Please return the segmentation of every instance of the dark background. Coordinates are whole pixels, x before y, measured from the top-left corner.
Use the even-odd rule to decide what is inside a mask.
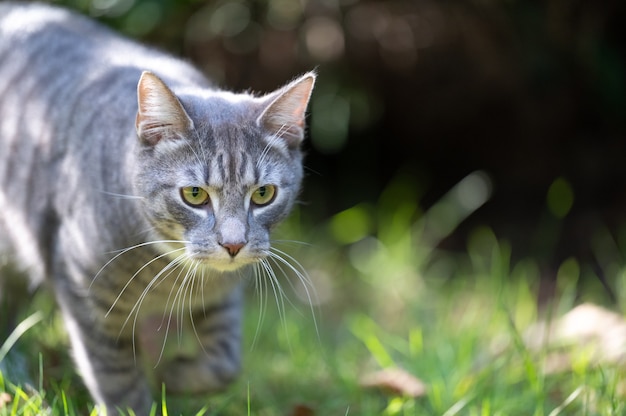
[[[393,178],[402,175],[414,185],[420,206],[425,210],[469,173],[479,169],[490,175],[493,191],[491,199],[441,244],[447,249],[463,250],[468,230],[480,223],[492,227],[498,237],[509,240],[517,256],[531,255],[548,265],[557,265],[569,255],[596,262],[593,246],[597,229],[607,230],[621,245],[626,204],[626,56],[623,38],[626,4],[623,0],[603,1],[551,0],[458,0],[436,1],[410,0],[227,0],[67,0],[59,2],[99,19],[129,35],[191,60],[219,85],[234,90],[270,91],[306,70],[317,68],[320,76],[312,102],[307,162],[308,172],[303,209],[312,221],[321,221],[362,201],[374,202]],[[563,218],[555,218],[546,207],[546,194],[558,178],[573,193],[574,203]]]

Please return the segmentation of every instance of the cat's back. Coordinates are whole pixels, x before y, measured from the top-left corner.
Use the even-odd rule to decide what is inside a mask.
[[[29,70],[21,72],[24,77],[33,76],[43,72],[53,72],[45,67],[54,66],[55,62],[72,63],[74,66],[66,66],[64,72],[74,72],[73,67],[86,67],[107,48],[117,48],[121,54],[127,53],[120,48],[123,44],[114,34],[78,14],[60,8],[36,3],[0,3],[0,71],[6,72],[12,69]],[[21,65],[28,65],[27,69]]]
[[[80,16],[68,10],[61,8],[35,2],[15,2],[10,1],[0,3],[0,32],[3,36],[7,34],[16,33],[25,33],[34,32],[40,29],[40,27],[55,23],[62,25],[69,23],[76,28],[88,26],[91,25],[89,19],[80,18]]]
[[[157,72],[164,78],[176,84],[185,85],[189,84],[207,86],[206,79],[196,69],[180,60],[138,44],[123,37],[100,24],[75,12],[53,6],[36,3],[24,3],[0,2],[0,71],[5,72],[11,68],[18,70],[22,76],[43,75],[56,78],[64,74],[72,75],[75,84],[80,86],[81,78],[89,78],[103,72],[118,68],[133,68],[139,70],[151,70]],[[28,65],[27,70],[21,65]]]

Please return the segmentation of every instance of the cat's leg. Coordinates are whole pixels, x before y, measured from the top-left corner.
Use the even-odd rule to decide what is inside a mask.
[[[28,281],[28,277],[16,269],[12,264],[7,261],[3,261],[1,251],[0,254],[0,347],[20,322],[18,317],[20,313],[24,311],[26,305],[29,298]],[[0,359],[0,372],[23,385],[35,386],[29,375],[27,362],[29,362],[19,349],[14,348],[10,348],[4,359]]]
[[[184,330],[194,332],[194,336],[185,338],[190,342],[198,342],[202,345],[192,357],[184,352],[170,359],[167,364],[158,368],[158,376],[165,384],[167,391],[174,394],[199,395],[222,390],[236,378],[240,371],[241,317],[241,291],[238,287],[230,296],[224,299],[219,303],[207,306],[202,310],[194,314],[192,324]]]
[[[0,252],[0,331],[5,330],[7,334],[18,325],[17,318],[18,313],[24,304],[24,300],[29,298],[28,282],[29,282],[28,276],[21,272],[10,263],[2,258],[2,252]]]
[[[123,410],[125,415],[127,409],[132,409],[136,415],[148,415],[153,404],[150,387],[136,358],[132,339],[120,336],[119,331],[105,325],[103,320],[97,318],[104,316],[106,311],[99,310],[86,295],[76,296],[56,290],[64,319],[64,323],[70,338],[74,359],[88,389],[100,408],[100,412],[109,416],[118,414],[118,410]]]

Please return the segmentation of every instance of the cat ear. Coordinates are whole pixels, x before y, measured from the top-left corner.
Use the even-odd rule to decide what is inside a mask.
[[[138,83],[137,91],[138,99],[138,110],[136,118],[136,126],[138,137],[146,144],[153,146],[163,139],[175,139],[182,136],[193,127],[193,122],[189,117],[179,100],[160,78],[148,71],[144,71]]]
[[[271,95],[273,99],[260,116],[257,121],[265,130],[283,139],[290,148],[295,148],[299,146],[304,139],[305,119],[305,114],[315,81],[317,75],[313,72],[309,72]]]

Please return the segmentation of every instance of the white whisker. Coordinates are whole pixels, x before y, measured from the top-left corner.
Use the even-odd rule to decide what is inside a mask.
[[[256,263],[254,266],[254,276],[255,288],[259,301],[259,315],[257,321],[257,325],[253,339],[251,349],[254,349],[259,336],[262,324],[263,324],[267,308],[267,281],[263,277],[262,267],[260,263]]]
[[[168,337],[173,314],[174,304],[175,306],[175,300],[172,300],[172,306],[168,315],[167,313],[168,307],[174,288],[178,286],[178,282],[183,274],[183,271],[185,271],[185,276],[189,271],[184,267],[181,269],[172,285],[166,301],[163,314],[161,323],[157,329],[158,332],[162,329],[167,317],[167,322],[165,326],[165,333],[163,339],[163,341],[159,355],[154,367],[158,366],[163,356]],[[185,277],[183,277],[184,282]]]
[[[286,334],[288,335],[287,325],[285,304],[284,299],[285,301],[286,296],[274,271],[269,263],[267,259],[263,259],[260,263],[268,278],[265,282],[269,281],[276,303],[280,321]],[[287,337],[288,341],[289,339],[287,335]]]
[[[275,239],[274,239],[270,241],[273,244],[279,244],[302,245],[310,247],[312,246],[312,244],[298,240]],[[271,249],[275,249],[275,247],[271,247]]]
[[[281,139],[284,135],[289,129],[289,125],[287,124],[282,124],[278,131],[275,135],[276,138]]]
[[[208,351],[205,348],[204,344],[201,339],[199,334],[198,334],[193,315],[192,302],[193,300],[190,293],[189,304],[189,316],[191,324],[192,329],[197,340],[203,352],[207,355],[209,355]],[[196,266],[194,269],[194,273],[192,279],[192,290],[195,285],[195,281],[197,274],[197,269],[199,268],[199,264],[196,264]],[[201,287],[201,291],[203,291],[204,281],[204,269],[200,267]],[[201,294],[202,298],[202,305],[205,305],[204,300],[203,294]],[[203,308],[204,315],[206,319],[206,310]]]
[[[121,256],[135,249],[151,245],[160,244],[176,243],[183,244],[188,243],[187,241],[179,240],[155,240],[141,243],[124,249],[118,250],[118,254],[117,254],[105,263],[94,276],[89,286],[89,290],[90,289],[98,277],[109,265]]]
[[[133,195],[123,194],[100,190],[99,192],[106,195],[114,197],[119,199],[136,200],[141,200],[145,199],[144,197]]]
[[[175,287],[178,287],[178,283],[182,276],[183,272],[188,273],[188,268],[187,270],[184,266],[179,272],[171,287],[166,300],[163,314],[161,322],[157,330],[161,330],[166,319],[168,306],[169,306],[172,293]],[[168,322],[166,327],[166,331],[167,331],[171,322],[172,311],[170,311]],[[183,276],[183,281],[185,279]]]
[[[178,342],[180,346],[182,342],[184,320],[184,312],[185,302],[188,298],[188,305],[190,320],[193,326],[193,317],[192,311],[193,301],[192,297],[193,293],[193,288],[196,277],[198,266],[197,264],[194,264],[194,268],[190,268],[190,273],[186,277],[184,281],[182,286],[184,287],[183,294],[179,301],[180,305],[178,333]]]
[[[270,250],[270,257],[280,260],[280,262],[284,264],[295,273],[300,280],[310,286],[314,291],[314,286],[307,273],[303,266],[292,256],[285,252],[274,247],[269,248],[275,252],[273,254]],[[317,295],[315,295],[315,300],[317,300]],[[309,301],[313,301],[310,298]]]
[[[281,265],[281,263],[293,272],[300,281],[301,283],[308,301],[314,325],[319,339],[320,335],[317,319],[314,308],[314,304],[317,304],[318,296],[315,287],[301,264],[297,260],[287,253],[273,247],[269,250],[274,250],[268,253],[268,258],[273,260],[277,267],[286,275]],[[292,261],[295,265],[289,262],[288,260]],[[288,278],[288,282],[293,286]]]
[[[143,302],[150,290],[155,288],[163,281],[169,277],[177,268],[184,264],[184,261],[186,257],[186,254],[181,254],[170,262],[155,276],[151,279],[144,289],[133,307],[129,313],[129,315],[124,322],[122,328],[123,329],[127,323],[129,319],[130,315],[135,314],[135,322],[140,309]],[[166,271],[167,273],[164,277],[163,275]],[[160,279],[162,275],[164,278]]]
[[[267,142],[265,147],[256,163],[257,169],[260,169],[264,164],[268,154],[272,147],[274,146],[282,140],[281,138],[287,129],[284,124],[279,131],[275,135],[271,136]]]
[[[178,328],[177,332],[179,345],[181,341],[183,328],[183,318],[182,314],[185,294],[190,280],[193,280],[198,264],[194,261],[193,266],[181,269],[175,281],[172,286],[164,308],[164,312],[161,325],[159,327],[159,331],[163,326],[167,314],[167,322],[165,329],[164,339],[158,359],[154,367],[156,368],[163,357],[175,309],[178,308],[176,316]],[[185,272],[184,277],[182,277],[182,282],[178,286],[178,282],[182,275],[184,270]],[[170,303],[170,298],[172,301],[169,314],[167,313],[168,306]],[[176,287],[177,289],[173,299],[172,298],[172,293]]]
[[[201,295],[201,305],[203,305],[202,311],[203,309],[204,318],[208,317],[207,316],[206,314],[206,310],[204,307],[206,304],[204,292],[205,282],[205,269],[201,267],[200,269],[201,275],[200,293]]]
[[[189,141],[186,141],[186,143],[191,150],[195,157],[197,162],[198,162],[198,166],[207,166],[206,154],[204,151],[202,144],[202,140],[200,136],[196,130],[195,135],[195,143],[198,143],[200,147],[200,150],[205,158],[205,161],[203,162],[196,151],[192,145]]]
[[[168,256],[173,253],[183,250],[187,248],[183,247],[181,248],[175,249],[168,252],[162,254],[152,259],[146,263],[135,272],[122,288],[118,295],[109,309],[104,316],[107,317],[116,305],[119,300],[125,291],[127,289],[134,279],[137,276],[146,268],[151,264],[159,260],[164,257]]]
[[[149,282],[144,289],[128,314],[121,327],[120,334],[126,326],[131,316],[134,315],[132,330],[132,337],[133,353],[136,353],[135,335],[136,331],[137,321],[141,307],[150,290],[154,289],[162,281],[166,279],[179,267],[183,264],[187,254],[181,254],[170,262],[155,276]],[[167,272],[167,274],[163,274]]]

